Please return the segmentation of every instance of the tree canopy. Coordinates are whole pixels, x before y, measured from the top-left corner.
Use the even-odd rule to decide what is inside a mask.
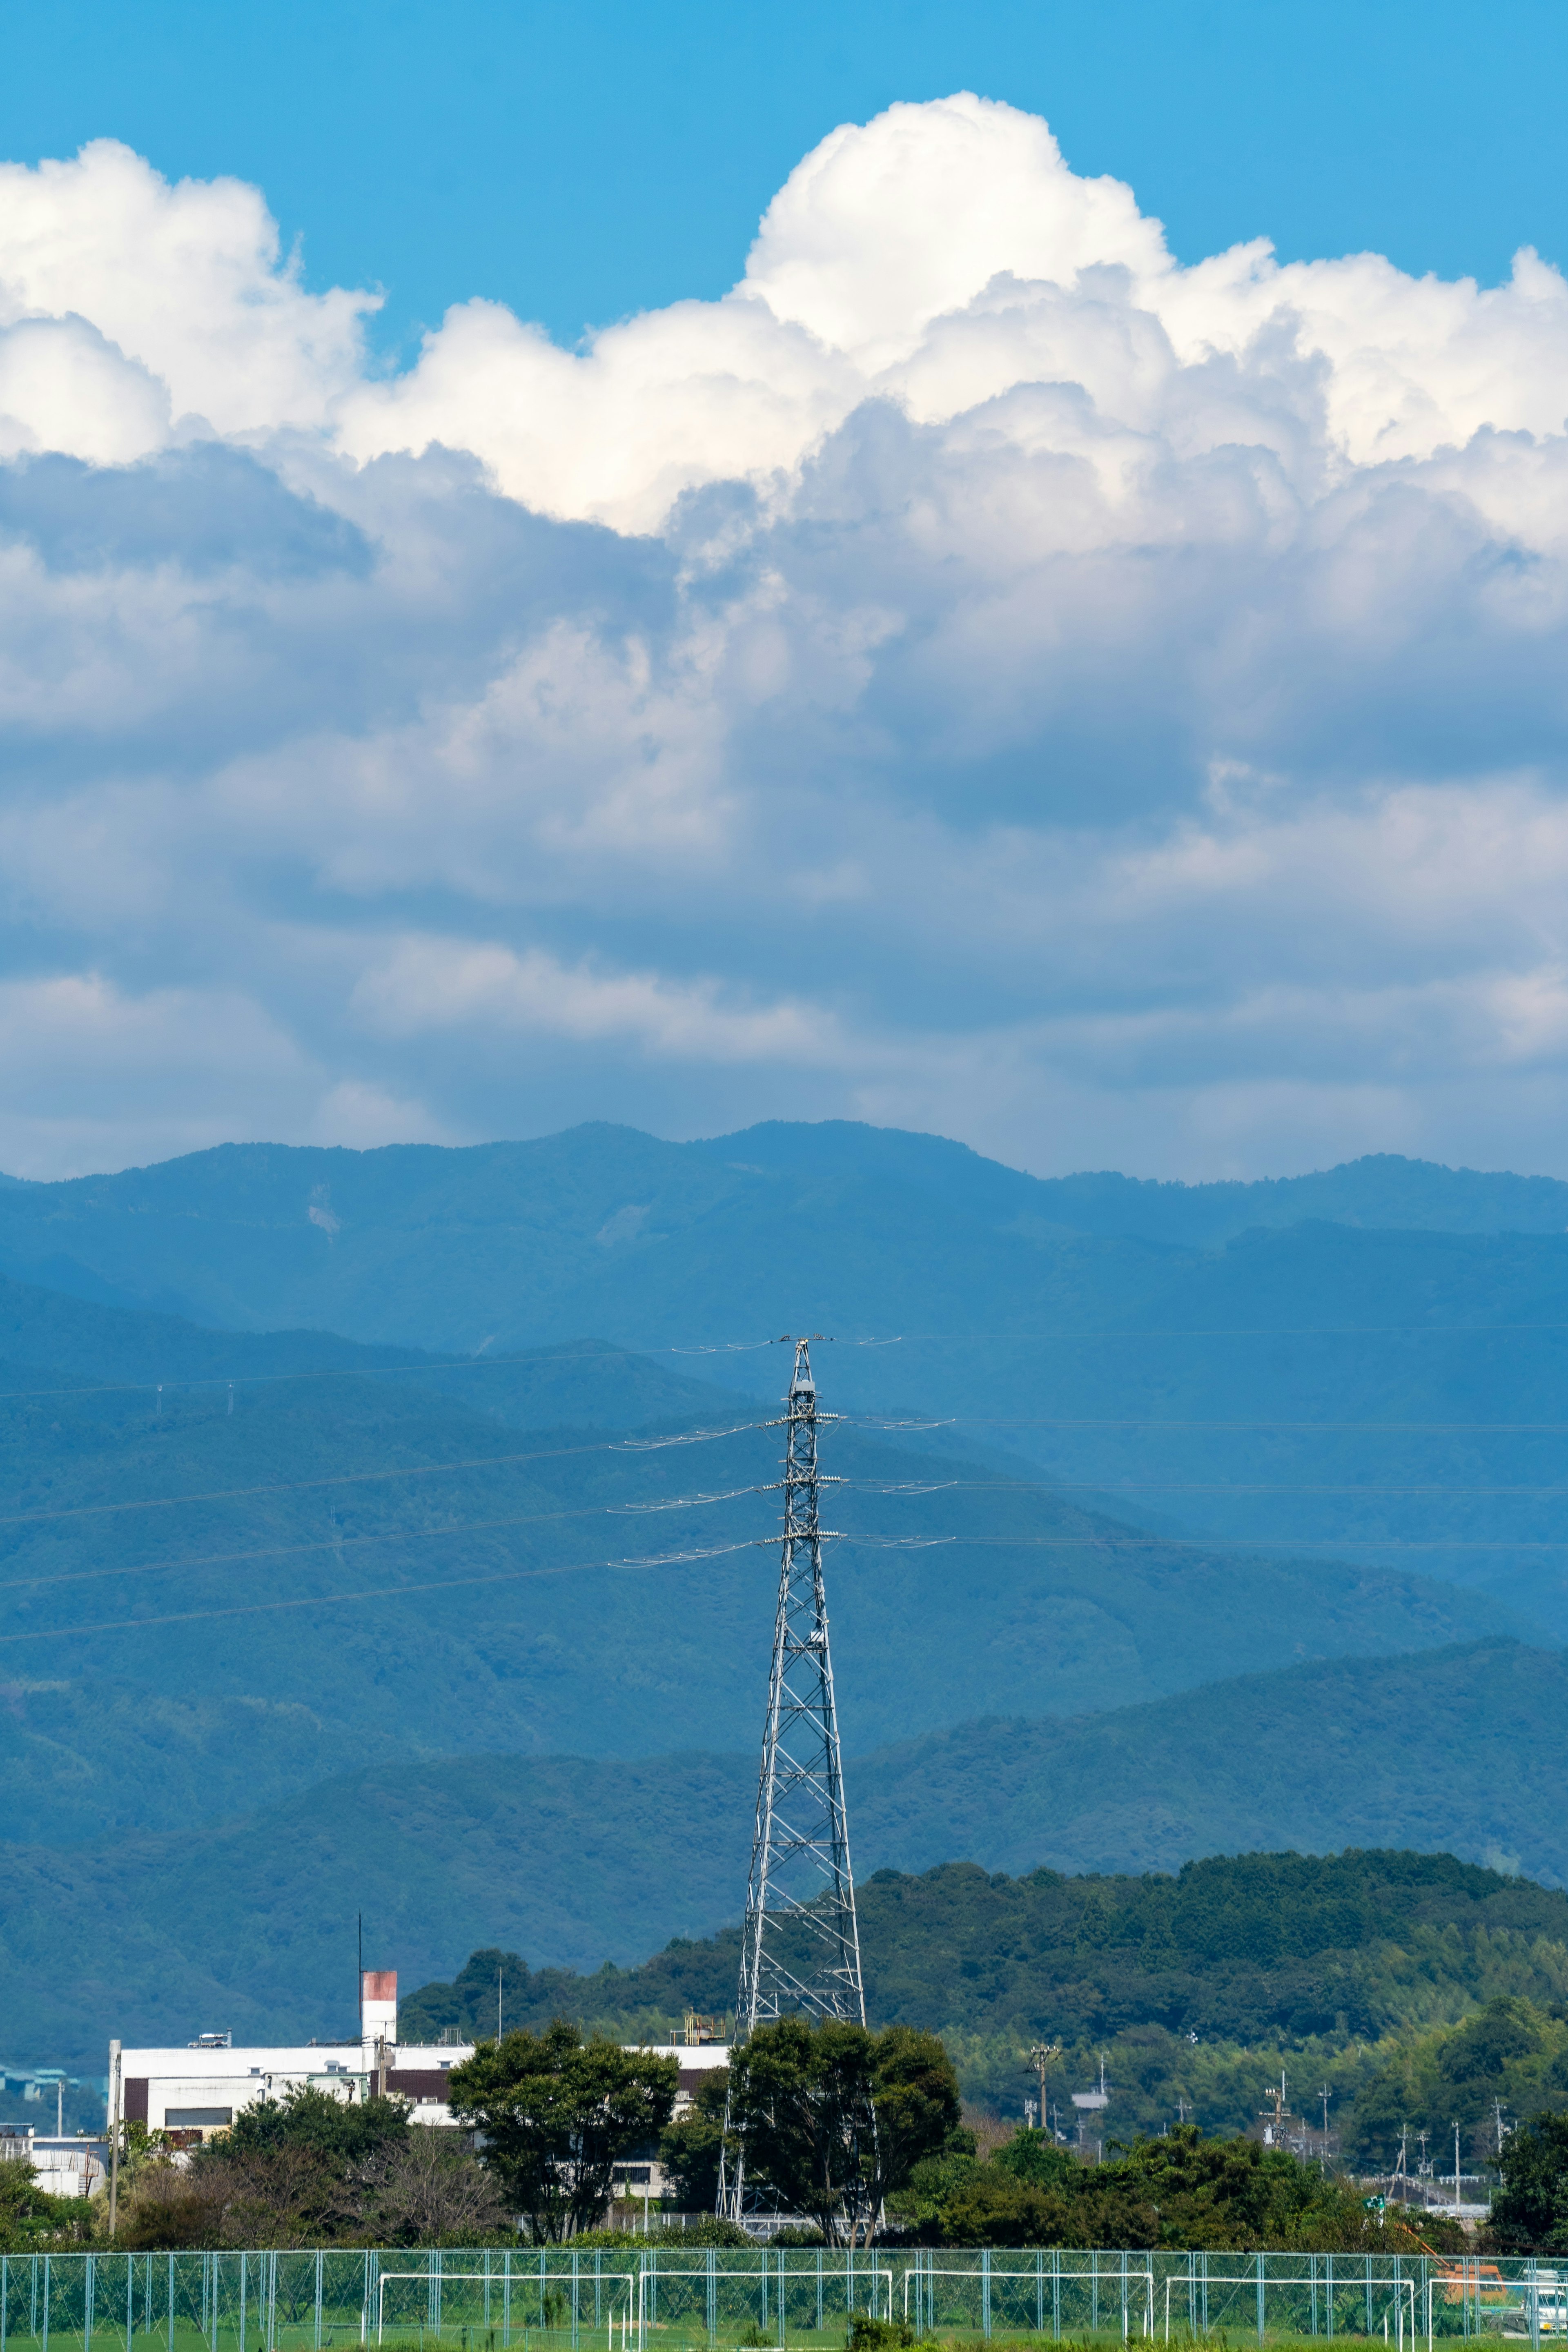
[[[1506,2253],[1568,2253],[1568,2115],[1539,2114],[1508,2137],[1499,2160],[1504,2184],[1492,2203],[1489,2234],[1495,2250]]]
[[[1192,2124],[1112,2152],[1103,2163],[1087,2166],[1037,2130],[1020,2132],[984,2162],[953,2145],[916,2168],[905,2194],[892,2200],[899,2218],[925,2242],[968,2246],[1054,2246],[1194,2249],[1419,2252],[1418,2240],[1392,2212],[1380,2222],[1364,2209],[1359,2187],[1332,2176],[1326,2178],[1287,2153],[1242,2137],[1208,2137]],[[1422,2217],[1426,2236],[1454,2234],[1442,2223]]]
[[[477,2163],[466,2134],[410,2124],[407,2104],[398,2099],[343,2100],[310,2085],[241,2112],[231,2129],[175,2164],[163,2148],[144,2139],[131,2153],[118,2243],[137,2251],[240,2245],[275,2247],[370,2239],[386,2244],[424,2244],[490,2234],[509,2219],[495,2183]]]
[[[877,2033],[846,2021],[787,2019],[758,2029],[732,2057],[730,2084],[731,2124],[752,2185],[769,2188],[787,2210],[811,2214],[830,2242],[869,2242],[888,2194],[904,2184],[920,2160],[942,2146],[961,2115],[957,2078],[938,2037],[897,2025]]]
[[[614,2165],[640,2146],[654,2144],[671,2116],[679,2085],[676,2059],[624,2049],[605,2040],[584,2041],[577,2026],[557,2020],[541,2035],[520,2030],[479,2046],[470,2060],[450,2071],[453,2114],[483,2130],[485,2166],[504,2187],[516,2210],[527,2213],[536,2239],[556,2242],[593,2225],[609,2201]]]

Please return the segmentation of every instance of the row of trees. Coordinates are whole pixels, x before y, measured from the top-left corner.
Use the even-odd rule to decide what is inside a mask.
[[[450,2076],[454,2113],[472,2132],[419,2128],[398,2099],[345,2103],[310,2089],[242,2113],[232,2130],[181,2160],[144,2141],[132,2153],[119,2242],[139,2248],[354,2242],[410,2245],[510,2240],[521,2219],[538,2242],[579,2236],[603,2221],[617,2165],[658,2151],[686,2208],[711,2211],[721,2157],[743,2155],[749,2184],[810,2221],[828,2243],[865,2242],[884,2223],[927,2243],[1411,2252],[1463,2243],[1454,2228],[1422,2215],[1418,2239],[1403,2216],[1370,2214],[1357,2187],[1245,2138],[1208,2138],[1194,2126],[1109,2149],[1106,2162],[1087,2168],[1040,2131],[1019,2131],[984,2158],[961,2121],[957,2077],[938,2037],[899,2027],[876,2034],[853,2025],[788,2021],[758,2032],[676,2123],[676,2059],[584,2037],[565,2022],[484,2044]],[[1568,2116],[1546,2115],[1509,2140],[1490,2242],[1497,2251],[1568,2252]],[[14,2213],[0,2192],[0,2235],[54,2233],[61,2221],[19,2168],[11,2168]]]
[[[121,2243],[140,2248],[361,2242],[388,2243],[470,2242],[511,2232],[521,2218],[536,2242],[559,2242],[595,2228],[611,2200],[616,2168],[633,2156],[663,2156],[689,2208],[713,2210],[729,2090],[732,2152],[743,2147],[749,2181],[791,2211],[808,2216],[829,2243],[869,2240],[889,2199],[950,2142],[961,2112],[955,2074],[938,2038],[898,2027],[877,2034],[854,2025],[789,2021],[760,2032],[705,2091],[694,2113],[676,2125],[677,2060],[593,2039],[564,2021],[484,2044],[449,2077],[454,2116],[473,2133],[416,2127],[395,2098],[349,2105],[311,2088],[243,2112],[231,2130],[181,2160],[147,2145],[132,2159]]]

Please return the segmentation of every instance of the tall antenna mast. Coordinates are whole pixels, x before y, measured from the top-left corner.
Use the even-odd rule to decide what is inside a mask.
[[[806,1338],[797,1339],[784,1427],[784,1520],[779,1587],[737,2000],[735,2041],[742,2044],[758,2024],[797,2014],[865,2023],[865,2004],[829,1644],[821,1545],[831,1535],[819,1525],[819,1486],[817,1450],[819,1414]],[[746,2204],[743,2155],[728,2152],[728,2117],[716,2210],[739,2222]]]

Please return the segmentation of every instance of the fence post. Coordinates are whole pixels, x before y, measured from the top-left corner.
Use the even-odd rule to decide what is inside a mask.
[[[711,2344],[716,2340],[717,2327],[717,2303],[716,2249],[709,2247],[706,2257],[706,2314],[708,2340]]]
[[[580,2276],[580,2254],[574,2250],[571,2259],[571,2291],[572,2302],[571,2337],[573,2352],[577,2352],[579,2331]]]
[[[8,2320],[8,2257],[0,2253],[0,2352],[5,2352]]]
[[[816,2326],[819,2333],[824,2324],[824,2289],[823,2253],[820,2248],[816,2251]]]
[[[237,2352],[246,2352],[246,2330],[247,2290],[247,2256],[243,2251],[239,2257],[239,2297],[238,2313]]]
[[[1061,2332],[1060,2267],[1060,2248],[1052,2248],[1053,2328],[1054,2337],[1059,2341]]]
[[[781,2246],[778,2250],[777,2309],[777,2339],[781,2348],[785,2344],[786,2320],[787,2252]]]
[[[984,2337],[988,2341],[992,2333],[991,2253],[989,2248],[982,2250],[982,2330]]]
[[[48,2343],[50,2315],[51,2258],[47,2253],[43,2259],[43,2313],[42,2341],[43,2352],[48,2352]]]

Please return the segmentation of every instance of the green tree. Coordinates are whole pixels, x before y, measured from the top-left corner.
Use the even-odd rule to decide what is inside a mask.
[[[672,2185],[677,2200],[686,2211],[712,2212],[716,2206],[729,2078],[728,2069],[712,2069],[703,2077],[688,2113],[667,2126],[659,2142],[659,2161]]]
[[[557,2020],[541,2035],[519,2031],[482,2045],[448,2077],[454,2116],[479,2126],[484,2136],[483,2160],[531,2222],[536,2239],[557,2242],[595,2222],[610,2199],[613,2166],[641,2144],[655,2142],[671,2116],[678,2087],[677,2060],[628,2051],[605,2040],[584,2042],[577,2026]]]
[[[406,2142],[410,2129],[408,2103],[396,2097],[343,2100],[311,2085],[296,2085],[279,2100],[268,2098],[240,2111],[227,2135],[203,2148],[198,2162],[237,2154],[291,2147],[308,2149],[326,2158],[361,2160]]]
[[[906,2187],[919,2163],[942,2147],[960,2118],[957,2079],[942,2042],[934,2035],[898,2026],[875,2033],[853,2022],[786,2019],[761,2028],[735,2053],[731,2070],[731,2116],[751,2181],[771,2187],[786,2208],[811,2214],[830,2242],[870,2242],[886,2197]]]
[[[348,2240],[383,2244],[438,2243],[489,2234],[509,2220],[493,2179],[478,2165],[465,2133],[410,2125],[406,2103],[393,2099],[342,2101],[315,2088],[304,2087],[241,2113],[231,2130],[209,2141],[181,2167],[158,2151],[138,2160],[130,2182],[118,2242],[131,2251],[244,2245],[272,2248]]]
[[[1375,2252],[1382,2254],[1419,2252],[1418,2240],[1391,2213],[1383,2228],[1365,2210],[1358,2189],[1246,2137],[1209,2137],[1190,2124],[1165,2135],[1139,2140],[1100,2165],[1085,2166],[1037,2134],[1020,2133],[985,2164],[952,2164],[943,2195],[919,2215],[922,2236],[952,2244]],[[1422,2229],[1441,2246],[1464,2242],[1456,2227],[1425,2216]]]
[[[1568,2253],[1568,2114],[1547,2113],[1535,2116],[1508,2137],[1499,2159],[1504,2185],[1493,2200],[1489,2235],[1493,2250],[1509,2254]]]
[[[53,2196],[42,2189],[32,2163],[13,2158],[0,2162],[0,2251],[16,2251],[88,2236],[95,2215],[85,2200]]]

